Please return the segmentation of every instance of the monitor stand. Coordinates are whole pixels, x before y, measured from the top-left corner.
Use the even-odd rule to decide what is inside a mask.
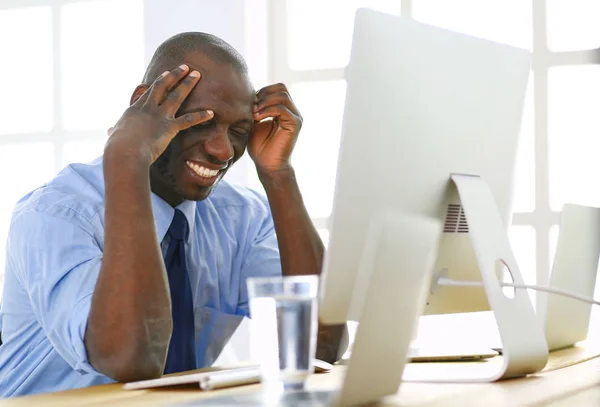
[[[367,404],[398,393],[407,361],[410,346],[425,304],[442,228],[442,221],[411,215],[405,215],[395,212],[387,212],[376,216],[370,223],[356,280],[353,301],[359,313],[359,323],[342,388],[333,395],[334,405],[350,406]]]
[[[500,286],[496,272],[496,262],[501,261],[510,273],[515,284],[525,284],[514,255],[501,217],[492,193],[485,181],[476,175],[452,174],[451,179],[455,185],[469,225],[469,233],[480,270],[482,280],[491,309],[495,317],[502,344],[503,364],[501,370],[485,378],[473,378],[478,381],[493,381],[524,376],[541,371],[548,361],[548,349],[542,325],[534,310],[529,296],[526,290],[514,290],[514,298],[507,297]]]

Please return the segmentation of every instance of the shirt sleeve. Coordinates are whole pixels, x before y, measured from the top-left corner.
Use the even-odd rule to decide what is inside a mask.
[[[21,213],[17,219],[13,220],[9,234],[8,254],[16,266],[22,282],[29,295],[33,312],[52,345],[64,360],[77,372],[101,375],[89,364],[84,339],[92,296],[101,265],[102,251],[85,219],[68,208],[64,208],[65,216],[32,211]]]
[[[257,227],[254,228],[255,232],[249,238],[245,257],[242,262],[240,289],[240,298],[238,306],[238,315],[249,316],[248,297],[247,285],[246,282],[249,277],[277,277],[282,275],[282,271],[277,238],[272,217],[269,210],[261,216],[256,216],[252,219],[258,219]]]

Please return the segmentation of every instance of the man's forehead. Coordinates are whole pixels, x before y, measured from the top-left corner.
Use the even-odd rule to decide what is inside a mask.
[[[255,98],[255,94],[253,88],[239,75],[230,75],[217,74],[209,72],[203,73],[198,69],[203,75],[182,106],[182,110],[188,112],[203,109],[213,109],[217,115],[224,114],[240,116],[234,120],[248,119],[252,119],[252,109]]]
[[[238,71],[232,66],[226,63],[219,64],[201,57],[185,62],[191,70],[198,70],[201,74],[201,78],[196,88],[202,87],[212,92],[219,92],[228,91],[235,92],[240,96],[246,96],[254,93],[254,89],[247,75]]]
[[[251,99],[254,95],[254,91],[252,87],[241,78],[233,76],[227,77],[211,74],[203,75],[194,90],[200,89],[211,94],[236,97],[242,99]]]

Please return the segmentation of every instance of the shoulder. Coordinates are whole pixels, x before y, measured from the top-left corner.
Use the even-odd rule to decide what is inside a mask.
[[[36,224],[31,226],[40,226],[39,221],[44,219],[63,220],[84,226],[92,223],[102,211],[104,206],[104,186],[102,170],[102,160],[98,159],[89,164],[72,164],[66,167],[52,180],[27,194],[16,203],[11,222],[11,230],[18,226],[26,227],[29,222],[35,220]]]

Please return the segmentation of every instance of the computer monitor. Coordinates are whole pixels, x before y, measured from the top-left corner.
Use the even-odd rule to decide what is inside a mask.
[[[366,285],[360,282],[359,266],[368,243],[366,237],[370,226],[380,213],[387,211],[440,221],[442,225],[434,270],[446,270],[452,279],[481,280],[469,233],[469,227],[449,177],[454,173],[479,175],[491,189],[507,232],[511,222],[513,186],[517,148],[530,65],[530,52],[419,23],[408,18],[392,16],[361,8],[356,17],[350,62],[347,71],[347,90],[329,243],[324,264],[320,308],[320,316],[324,322],[338,323],[358,319],[360,302],[352,299],[364,299]],[[429,294],[424,313],[439,313],[477,311],[490,309],[484,289],[453,288]]]

